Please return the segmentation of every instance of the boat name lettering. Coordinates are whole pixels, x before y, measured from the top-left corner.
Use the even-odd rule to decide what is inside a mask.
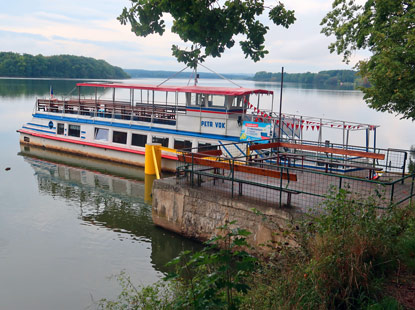
[[[225,122],[219,122],[205,121],[201,121],[201,126],[204,127],[210,127],[221,128],[225,128]]]

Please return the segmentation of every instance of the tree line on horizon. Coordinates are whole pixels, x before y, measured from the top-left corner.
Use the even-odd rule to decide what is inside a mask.
[[[44,78],[80,78],[103,79],[108,79],[112,78],[121,79],[129,78],[130,76],[120,68],[112,65],[103,60],[99,60],[88,57],[68,55],[44,56],[39,54],[35,56],[28,54],[22,54],[10,52],[0,52],[0,77],[21,77]]]
[[[170,78],[174,76],[175,79],[194,79],[194,72],[187,71],[178,73],[177,71],[155,70],[133,69],[125,69],[123,70],[133,78]],[[253,74],[223,73],[223,76],[229,79],[241,79],[245,80],[248,79],[252,79]],[[198,71],[199,79],[217,79],[221,77],[215,73],[204,72]]]
[[[305,72],[307,73],[288,73],[284,72],[284,82],[298,83],[305,84],[309,84],[318,86],[333,87],[347,85],[357,87],[361,86],[366,87],[370,86],[367,81],[358,76],[357,71],[351,70],[329,70],[325,71],[321,71],[317,73]],[[275,73],[263,71],[259,71],[254,75],[253,80],[258,81],[264,81],[281,82],[281,73]]]

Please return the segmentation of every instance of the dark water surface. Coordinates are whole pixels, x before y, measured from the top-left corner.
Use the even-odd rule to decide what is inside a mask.
[[[107,278],[125,270],[136,284],[149,284],[159,279],[166,270],[164,264],[183,250],[201,246],[152,225],[151,208],[146,202],[145,179],[142,169],[107,164],[99,161],[87,160],[34,148],[20,148],[17,130],[25,122],[30,120],[36,97],[48,96],[50,85],[53,85],[54,96],[62,97],[74,90],[76,80],[48,80],[0,79],[0,286],[0,309],[43,309],[86,309],[101,297],[114,298],[120,289],[116,281]],[[288,85],[284,92],[284,112],[382,125],[378,130],[378,146],[408,149],[411,144],[415,144],[412,122],[399,120],[395,115],[371,111],[363,101],[361,92],[352,91],[304,89]],[[275,91],[274,110],[278,110],[279,96],[279,84],[241,81],[242,86],[267,88]],[[352,143],[360,143],[364,135],[351,135]],[[326,133],[333,142],[342,131]],[[208,80],[205,85],[223,85],[222,81]],[[160,80],[136,80],[141,83],[158,84]],[[266,107],[270,109],[272,104],[268,98],[264,98]],[[313,139],[317,132],[309,132],[309,138]],[[172,81],[182,86],[185,81]]]
[[[114,298],[120,290],[117,282],[108,278],[125,270],[136,284],[150,284],[156,281],[167,271],[165,264],[184,249],[200,248],[200,245],[154,226],[151,219],[151,206],[144,201],[149,198],[145,192],[145,177],[142,169],[90,160],[31,147],[20,147],[17,129],[30,118],[36,96],[48,95],[50,82],[45,80],[0,80],[0,137],[2,144],[0,154],[0,309],[76,309],[95,308],[92,302],[104,297]],[[53,81],[55,95],[66,94],[73,88],[75,81]]]

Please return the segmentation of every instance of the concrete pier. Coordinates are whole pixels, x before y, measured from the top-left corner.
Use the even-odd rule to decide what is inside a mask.
[[[290,242],[286,238],[282,240],[281,233],[291,224],[304,215],[298,208],[276,208],[275,206],[258,204],[244,201],[243,197],[235,199],[217,192],[214,193],[202,187],[192,187],[181,184],[176,184],[176,178],[167,178],[153,181],[153,202],[152,215],[154,224],[184,236],[202,241],[206,241],[219,232],[216,228],[230,221],[236,221],[238,227],[249,230],[252,234],[248,238],[248,242],[258,250],[267,251],[266,243],[279,241]],[[262,214],[261,216],[254,209]]]

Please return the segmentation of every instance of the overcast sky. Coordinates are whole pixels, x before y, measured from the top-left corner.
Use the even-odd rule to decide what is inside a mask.
[[[129,26],[122,26],[116,18],[121,12],[124,6],[129,6],[129,0],[14,0],[3,3],[0,15],[0,50],[22,53],[50,55],[67,54],[103,59],[114,65],[129,69],[168,70],[180,70],[185,66],[178,63],[171,54],[171,44],[177,44],[182,47],[186,46],[176,35],[167,30],[162,37],[155,35],[144,38],[136,37],[130,30]],[[266,37],[266,45],[269,52],[266,58],[256,63],[244,57],[237,44],[220,58],[211,58],[206,60],[205,65],[216,71],[223,73],[254,73],[258,71],[279,72],[283,65],[286,72],[315,72],[332,69],[351,69],[352,65],[343,64],[341,56],[330,54],[327,47],[332,40],[320,33],[320,21],[331,8],[331,0],[283,0],[287,8],[295,10],[297,22],[287,30],[270,24],[270,29]],[[354,55],[354,61],[368,55],[363,53]],[[272,4],[272,0],[266,2]]]

